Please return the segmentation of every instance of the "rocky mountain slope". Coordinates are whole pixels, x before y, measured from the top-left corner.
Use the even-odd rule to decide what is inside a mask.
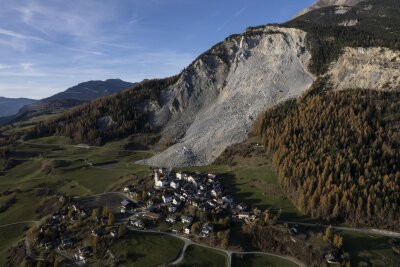
[[[0,97],[0,117],[10,116],[17,113],[23,106],[32,104],[37,101],[36,100],[24,98],[10,98]]]
[[[258,116],[261,110],[271,107],[289,98],[298,96],[308,89],[315,77],[311,73],[328,77],[333,87],[341,90],[355,88],[392,90],[400,88],[399,71],[399,44],[397,37],[400,24],[395,14],[400,5],[394,1],[320,1],[316,3],[324,9],[314,11],[290,22],[279,28],[261,26],[249,29],[241,35],[223,43],[225,53],[224,57],[233,66],[228,69],[220,62],[215,68],[215,61],[202,60],[193,64],[198,68],[205,64],[213,66],[208,68],[219,74],[217,82],[222,83],[223,87],[215,86],[216,90],[211,95],[214,102],[210,101],[209,95],[204,98],[204,90],[197,93],[196,108],[199,103],[198,99],[205,99],[208,105],[199,104],[194,117],[191,109],[181,105],[177,92],[183,93],[182,87],[172,88],[164,98],[170,100],[167,106],[172,113],[171,119],[162,130],[162,138],[172,138],[176,143],[165,151],[142,163],[153,165],[175,166],[186,165],[200,165],[209,164],[215,160],[227,146],[245,139],[252,124],[252,119]],[[214,72],[197,71],[190,79],[198,82],[190,86],[195,89],[210,88],[198,83],[199,77],[205,80],[208,74],[211,78]],[[155,114],[154,118],[166,118],[164,106],[161,112]],[[339,25],[347,21],[356,21],[356,24]],[[337,5],[354,6],[349,8],[337,7]],[[383,28],[390,29],[383,35]],[[364,50],[363,46],[373,46]],[[279,36],[275,32],[283,32]]]
[[[400,89],[400,51],[395,51],[385,48],[346,48],[340,56],[338,60],[334,63],[327,73],[330,82],[334,89],[339,90],[343,90],[351,88],[373,88],[377,90],[396,90]]]
[[[226,62],[214,55],[202,57],[195,61],[191,70],[183,73],[178,82],[162,94],[163,103],[161,108],[154,112],[154,124],[166,125],[162,132],[163,139],[175,138],[176,144],[152,158],[143,162],[150,165],[176,166],[189,165],[203,165],[212,163],[224,150],[229,145],[243,141],[247,136],[254,120],[263,110],[287,99],[298,96],[307,90],[312,84],[314,77],[307,69],[311,57],[305,46],[306,33],[299,30],[269,26],[255,30],[248,30],[241,35],[230,38],[220,45],[219,49],[224,49]]]
[[[367,0],[346,8],[332,6],[316,9],[293,20],[279,26],[262,26],[249,28],[240,35],[232,35],[200,56],[180,74],[171,78],[144,82],[135,88],[116,95],[85,104],[67,114],[36,128],[33,135],[65,134],[71,136],[75,142],[101,143],[133,134],[151,132],[160,133],[161,138],[157,147],[166,149],[153,157],[140,163],[159,166],[181,166],[210,164],[229,146],[246,139],[255,119],[265,110],[287,100],[301,95],[306,92],[317,78],[326,77],[335,89],[341,90],[354,88],[395,90],[399,87],[398,68],[400,20],[398,16],[400,9],[400,2],[393,0]],[[113,127],[100,127],[105,118]],[[342,24],[355,19],[358,23]]]

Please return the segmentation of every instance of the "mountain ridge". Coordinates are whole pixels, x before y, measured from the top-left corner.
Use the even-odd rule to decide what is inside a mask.
[[[31,104],[37,101],[37,100],[26,98],[12,98],[0,97],[0,117],[4,117],[9,116],[16,114],[19,110],[21,108],[26,105]]]
[[[83,82],[69,88],[64,91],[51,96],[40,100],[36,102],[31,105],[27,105],[20,110],[20,113],[36,111],[47,111],[73,107],[96,98],[116,93],[122,90],[137,85],[134,83],[126,82],[120,79],[108,79],[104,81],[98,80],[94,80]]]
[[[354,6],[362,2],[367,1],[368,0],[319,0],[307,8],[301,11],[294,16],[294,18],[298,17],[307,13],[313,10],[314,10],[330,6]]]

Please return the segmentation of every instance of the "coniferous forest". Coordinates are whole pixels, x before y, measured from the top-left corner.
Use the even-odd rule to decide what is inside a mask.
[[[339,92],[312,93],[301,99],[289,101],[265,113],[256,125],[256,131],[264,140],[266,152],[270,154],[282,186],[299,209],[315,218],[336,222],[343,222],[400,229],[400,131],[400,92],[380,92],[369,90],[351,90]]]

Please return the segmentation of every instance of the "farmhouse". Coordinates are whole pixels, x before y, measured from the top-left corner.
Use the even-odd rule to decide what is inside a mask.
[[[181,219],[182,223],[187,224],[189,224],[193,222],[193,218],[192,217],[183,215],[182,217],[181,215]]]
[[[166,217],[166,221],[170,223],[175,223],[177,219],[177,216],[173,214],[171,214]]]

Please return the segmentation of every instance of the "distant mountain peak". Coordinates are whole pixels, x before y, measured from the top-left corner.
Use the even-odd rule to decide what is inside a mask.
[[[325,7],[332,6],[354,6],[362,2],[366,1],[368,0],[319,0],[317,1],[309,7],[295,15],[295,17],[297,17],[305,14],[313,10],[314,10]]]
[[[120,79],[108,79],[104,81],[100,80],[94,80],[82,82],[62,92],[56,94],[52,96],[42,99],[30,105],[24,106],[19,112],[33,111],[37,111],[56,110],[65,108],[69,108],[97,98],[109,95],[131,87],[137,85],[134,83],[126,82]]]

